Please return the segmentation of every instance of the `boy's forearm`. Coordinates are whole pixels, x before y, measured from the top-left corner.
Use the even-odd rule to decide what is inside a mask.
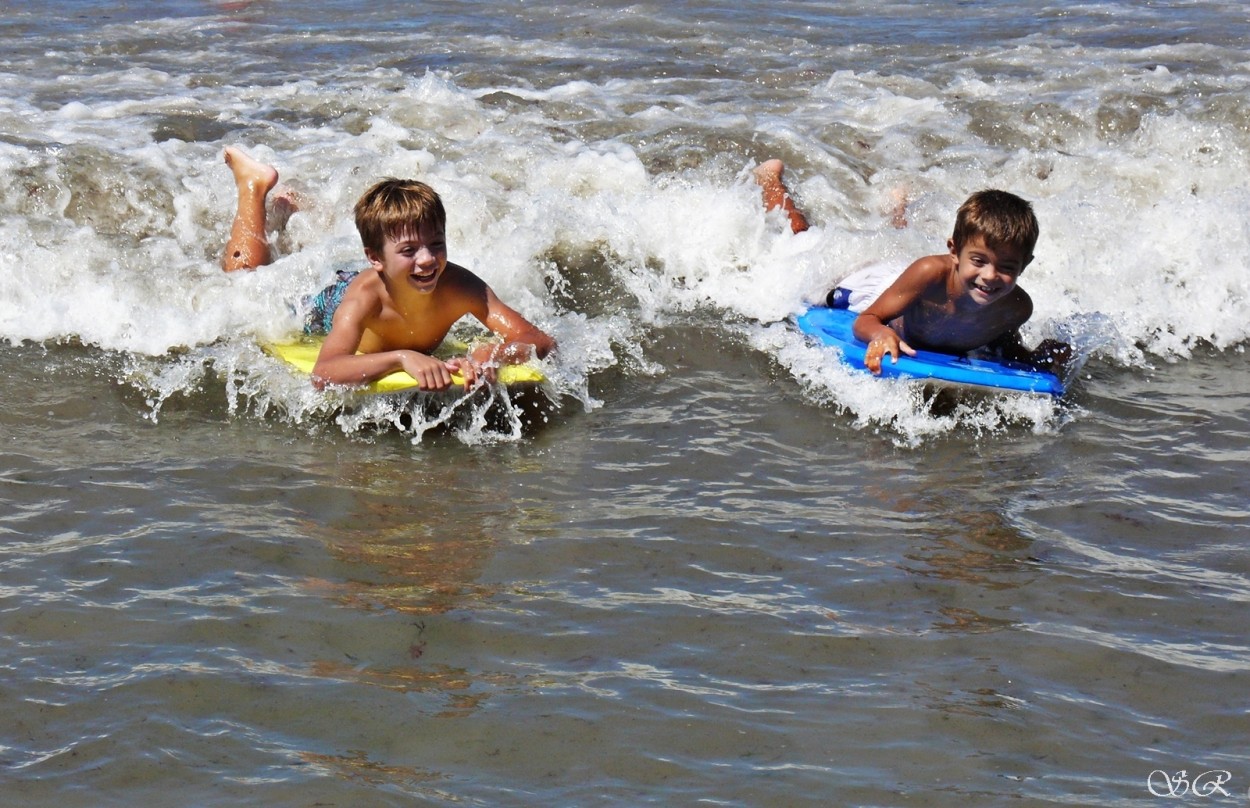
[[[556,346],[555,340],[540,332],[500,343],[493,343],[481,346],[472,352],[471,358],[481,364],[522,364],[536,358],[541,359],[546,357]]]
[[[312,371],[313,378],[318,387],[329,385],[353,385],[366,384],[401,369],[403,365],[398,350],[385,352],[340,356],[317,362]]]
[[[865,343],[870,343],[889,329],[889,326],[873,315],[865,313],[860,313],[852,324],[852,331],[855,337]]]
[[[517,341],[531,346],[532,350],[538,359],[543,359],[556,349],[557,345],[556,340],[545,333],[540,331],[535,331],[524,339]]]

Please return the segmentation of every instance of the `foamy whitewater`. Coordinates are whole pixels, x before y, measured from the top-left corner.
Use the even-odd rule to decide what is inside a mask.
[[[139,24],[104,6],[55,24],[31,8],[10,13],[2,112],[9,125],[0,156],[5,266],[0,335],[13,342],[74,341],[135,356],[167,357],[174,350],[246,377],[274,375],[274,363],[237,353],[294,329],[293,304],[342,268],[361,264],[349,208],[364,187],[382,175],[420,176],[446,195],[451,252],[565,346],[554,372],[560,391],[594,407],[587,376],[623,362],[645,373],[647,330],[676,319],[712,316],[779,361],[816,396],[911,434],[935,427],[923,411],[857,383],[783,324],[847,272],[871,260],[906,260],[943,250],[958,202],[978,187],[1006,187],[1033,201],[1044,229],[1036,260],[1022,280],[1038,306],[1025,336],[1069,338],[1084,357],[1129,367],[1188,357],[1199,344],[1224,349],[1246,340],[1246,221],[1246,132],[1241,103],[1248,74],[1225,22],[1202,27],[1218,41],[1131,42],[1165,13],[1119,5],[1057,4],[1026,23],[989,4],[960,7],[963,20],[935,8],[782,4],[755,27],[739,12],[693,6],[550,7],[527,10],[512,28],[439,3],[416,14],[385,5],[364,15],[350,3],[294,12],[259,4],[184,3]],[[234,205],[234,189],[220,153],[234,143],[275,164],[309,202],[276,237],[281,259],[252,275],[224,276],[217,267]],[[817,227],[797,237],[762,212],[748,170],[769,155],[785,159],[794,193]],[[161,398],[177,392],[159,363],[142,369]],[[898,197],[909,199],[907,229],[892,229],[887,213]]]
[[[187,804],[263,800],[280,804],[861,804],[1154,804],[1165,772],[1227,770],[1244,799],[1250,772],[1232,739],[1245,739],[1245,498],[1250,271],[1250,19],[1236,2],[743,2],[80,2],[6,3],[0,35],[0,357],[6,402],[8,538],[5,699],[18,722],[0,738],[0,763],[34,805],[111,803],[174,804],[165,785],[189,776]],[[350,210],[362,191],[384,175],[422,178],[444,195],[450,255],[557,340],[537,428],[506,396],[423,409],[407,399],[317,392],[261,349],[299,330],[298,301],[363,258]],[[1062,401],[1008,395],[939,400],[923,384],[869,379],[798,333],[792,319],[857,267],[943,252],[960,202],[989,186],[1030,199],[1042,225],[1035,260],[1020,279],[1036,305],[1023,337],[1069,340],[1079,354]],[[102,513],[125,593],[150,592],[144,539],[154,533],[219,569],[186,581],[156,552],[174,619],[207,627],[198,648],[116,623],[164,619],[146,598],[92,594],[67,618],[169,660],[180,682],[238,652],[275,693],[308,675],[329,714],[306,724],[289,689],[270,719],[237,707],[256,692],[170,695],[91,683],[91,704],[110,691],[127,714],[154,714],[172,734],[134,762],[147,737],[91,708],[40,740],[34,705],[71,712],[77,632],[28,628],[49,592],[112,580],[91,554],[56,572],[34,560],[46,541],[92,536]],[[221,154],[231,144],[276,167],[301,207],[272,237],[277,260],[249,274],[220,271],[236,193]],[[377,610],[489,647],[490,664],[464,659],[407,678],[429,636],[407,638],[403,621],[377,629],[406,648],[379,673],[376,647],[338,648],[372,632]],[[362,703],[330,682],[451,700],[403,720],[431,735],[458,727],[444,753],[373,734],[404,702]],[[798,236],[762,207],[751,169],[771,156],[784,160],[789,187],[814,227]],[[293,648],[254,648],[219,619],[270,624],[274,613],[307,622]],[[497,758],[483,736],[523,721],[558,724],[529,772],[521,736]],[[1133,701],[1070,678],[1056,658],[1112,679],[1143,669]],[[1218,716],[1174,716],[1155,692],[1191,699],[1201,684]],[[762,656],[752,672],[705,671],[687,657],[740,661],[744,643]],[[202,524],[236,524],[238,545],[199,547]],[[476,516],[431,507],[417,492],[450,491]],[[241,614],[228,605],[233,567],[254,600]],[[458,570],[407,589],[404,576],[443,562]],[[249,587],[300,581],[297,604]],[[1001,655],[1037,663],[988,683]],[[383,594],[350,595],[358,580],[395,576]],[[787,648],[783,636],[821,638],[841,651]],[[959,634],[936,671],[929,679],[931,644]],[[697,616],[734,615],[702,643]],[[877,694],[878,669],[915,672]],[[638,646],[673,630],[674,656]],[[934,603],[908,603],[911,586],[939,586]],[[633,764],[594,763],[610,750],[632,749]],[[67,748],[111,773],[58,762]],[[378,559],[395,551],[411,561],[403,574]],[[206,739],[219,732],[231,743],[218,759]],[[353,531],[396,541],[380,551]],[[843,723],[848,741],[820,734]]]

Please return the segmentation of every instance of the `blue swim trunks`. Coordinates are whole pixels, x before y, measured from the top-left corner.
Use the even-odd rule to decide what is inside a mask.
[[[832,309],[848,309],[850,304],[850,298],[853,290],[841,287],[837,287],[830,291],[826,299],[827,306]]]
[[[304,299],[305,315],[304,334],[328,334],[331,328],[333,315],[341,303],[347,287],[356,276],[360,274],[359,271],[345,270],[338,270],[334,281],[318,293]]]

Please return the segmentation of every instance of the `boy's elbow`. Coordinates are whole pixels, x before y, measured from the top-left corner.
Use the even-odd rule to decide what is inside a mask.
[[[528,346],[525,352],[534,358],[543,359],[557,349],[556,340],[541,330],[532,327],[529,331],[522,336],[513,339],[515,343]]]
[[[871,341],[873,331],[878,323],[874,323],[867,315],[860,313],[852,323],[852,335],[864,343]]]
[[[331,368],[318,361],[313,367],[310,372],[310,377],[314,388],[320,391],[330,386],[343,383],[336,378]]]

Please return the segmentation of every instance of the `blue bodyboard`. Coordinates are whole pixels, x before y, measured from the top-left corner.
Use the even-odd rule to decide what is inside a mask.
[[[902,355],[893,364],[888,356],[883,359],[881,373],[883,377],[908,377],[945,384],[967,386],[991,391],[1028,392],[1058,397],[1064,393],[1063,383],[1055,374],[1036,370],[1026,365],[1004,360],[983,359],[921,350],[913,357]],[[809,309],[796,319],[800,331],[840,350],[845,363],[854,368],[867,371],[864,362],[867,345],[854,337],[852,326],[857,314],[848,310],[820,306]]]

